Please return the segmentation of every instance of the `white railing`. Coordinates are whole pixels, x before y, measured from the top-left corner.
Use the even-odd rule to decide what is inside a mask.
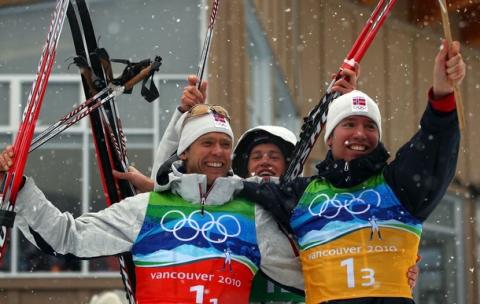
[[[155,76],[154,80],[160,92],[160,98],[149,104],[145,102],[145,106],[151,106],[152,110],[150,111],[152,124],[146,128],[124,128],[127,137],[139,137],[132,146],[146,150],[151,149],[152,158],[163,133],[160,128],[160,114],[162,110],[168,109],[170,114],[177,104],[165,105],[161,100],[178,100],[180,96],[183,85],[178,86],[178,96],[165,96],[165,92],[162,92],[162,86],[165,81],[176,81],[184,83],[186,79],[187,74],[163,74]],[[12,229],[10,251],[11,249],[11,258],[7,267],[10,271],[0,271],[0,278],[16,277],[75,277],[84,276],[107,277],[119,277],[118,269],[110,271],[89,271],[89,261],[81,261],[79,271],[65,271],[59,272],[37,271],[32,272],[20,271],[20,236],[19,229]],[[8,75],[0,75],[0,83],[4,84],[9,90],[8,98],[9,122],[0,122],[0,138],[11,138],[12,143],[21,119],[22,111],[21,106],[24,102],[22,88],[29,88],[35,75],[12,74]],[[91,174],[92,150],[88,119],[83,119],[76,125],[64,131],[65,134],[75,134],[79,139],[75,142],[81,151],[80,159],[82,168],[81,195],[81,207],[82,213],[88,212],[89,208],[91,185],[90,178]],[[70,101],[66,100],[65,104],[78,104],[85,100],[80,77],[76,74],[63,74],[50,76],[49,84],[78,84],[78,90],[77,99]],[[57,140],[54,144],[48,143],[40,149],[53,149],[72,148],[72,143],[63,143]],[[49,127],[45,125],[37,125],[37,132]],[[48,109],[48,100],[44,101],[43,107]],[[139,95],[139,88],[135,88],[134,94]],[[124,126],[129,117],[123,117]],[[146,138],[153,138],[152,142],[146,142]],[[0,143],[1,146],[9,143]]]

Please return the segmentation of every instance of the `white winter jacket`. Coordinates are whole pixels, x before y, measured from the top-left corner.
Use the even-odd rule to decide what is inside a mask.
[[[75,219],[69,212],[61,213],[44,195],[31,178],[28,178],[23,188],[18,195],[15,207],[17,213],[16,224],[28,240],[40,248],[46,244],[59,254],[72,254],[80,258],[87,258],[114,255],[130,251],[143,224],[150,193],[145,193],[127,198],[101,211],[93,213],[86,213]],[[261,256],[261,270],[274,280],[284,285],[303,290],[303,278],[298,260],[295,256],[290,243],[271,216],[260,207],[256,206],[255,213],[256,233]],[[179,161],[173,164],[168,183],[158,187],[159,192],[169,190],[194,204],[199,204],[201,195],[198,185],[201,184],[202,192],[206,190],[206,176],[201,174],[182,174],[179,170],[183,163]],[[218,178],[212,186],[204,204],[222,204],[231,200],[236,192],[243,187],[242,180],[236,176]],[[37,234],[37,238],[33,236],[32,231]]]

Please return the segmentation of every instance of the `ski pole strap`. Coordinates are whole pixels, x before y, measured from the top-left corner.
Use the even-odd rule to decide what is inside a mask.
[[[127,65],[120,76],[114,79],[111,83],[117,86],[125,86],[124,94],[129,94],[132,92],[133,86],[149,75],[151,63],[150,59],[146,59],[136,63],[131,63],[130,61],[121,59],[113,59],[110,61],[115,62],[122,63]]]
[[[159,93],[158,90],[155,85],[153,78],[153,74],[150,75],[143,80],[141,90],[141,94],[145,99],[147,102],[151,102],[155,100],[155,99],[159,97]],[[147,82],[150,81],[150,84],[148,88],[147,86]]]
[[[99,107],[109,101],[114,97],[123,94],[127,89],[131,92],[134,85],[144,79],[144,88],[142,88],[142,95],[150,102],[156,99],[159,95],[158,90],[153,81],[153,73],[158,70],[161,64],[161,57],[157,56],[153,62],[149,60],[145,60],[137,64],[129,64],[122,75],[111,84],[118,83],[118,85],[111,85],[98,92],[94,81],[96,80],[101,81],[99,77],[95,77],[91,69],[87,66],[81,68],[81,72],[85,81],[84,83],[93,97],[88,99],[62,118],[56,123],[48,128],[40,134],[32,141],[29,152],[33,151],[86,116],[91,113]],[[146,78],[152,78],[152,83],[149,88],[145,88]],[[109,93],[108,96],[102,97],[103,95]],[[91,80],[93,76],[95,80]]]
[[[154,73],[159,70],[159,68],[161,65],[162,58],[160,56],[156,56],[151,66],[151,69],[149,74],[143,81],[141,90],[141,94],[145,99],[147,102],[151,102],[155,100],[155,99],[159,97],[159,93],[157,87],[156,89],[155,83],[153,79]],[[150,80],[150,85],[151,86],[147,87],[147,84]]]
[[[4,210],[0,210],[0,226],[4,226],[8,228],[12,228],[13,226],[16,213],[12,211]]]
[[[161,63],[161,57],[157,56],[152,63],[149,59],[145,60],[126,68],[124,73],[120,77],[123,81],[128,80],[124,83],[125,91],[130,93],[134,85],[153,74],[157,70],[158,70]]]

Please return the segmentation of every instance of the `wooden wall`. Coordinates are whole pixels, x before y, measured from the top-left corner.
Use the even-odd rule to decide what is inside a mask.
[[[286,0],[267,1],[253,0],[257,14],[263,25],[277,62],[281,67],[300,113],[305,116],[323,94],[331,73],[336,72],[369,14],[372,7],[359,5],[350,1]],[[419,28],[401,19],[394,13],[380,32],[361,63],[361,72],[359,87],[379,102],[383,114],[384,142],[391,151],[396,151],[417,129],[420,116],[426,106],[426,93],[431,85],[433,61],[442,37],[441,26],[434,24],[430,27]],[[248,59],[245,53],[245,38],[242,0],[232,0],[224,3],[220,11],[220,19],[216,26],[219,32],[214,38],[210,70],[210,102],[226,103],[235,112],[235,134],[241,134],[248,114],[243,111],[248,92]],[[462,148],[457,174],[462,183],[480,185],[480,170],[475,169],[479,165],[474,151],[480,151],[480,144],[475,139],[478,134],[476,119],[480,116],[480,106],[474,98],[480,93],[480,49],[463,48],[463,54],[468,66],[467,76],[461,88],[463,95],[467,125],[463,133]],[[315,163],[324,155],[325,147],[320,143],[310,158]],[[404,9],[400,1],[398,9]]]
[[[208,97],[209,103],[224,105],[232,115],[232,127],[237,137],[247,128],[247,107],[248,85],[247,81],[248,77],[248,66],[246,50],[245,48],[246,34],[244,30],[244,16],[243,1],[236,0],[230,1],[220,2],[217,15],[217,19],[215,23],[208,68]]]

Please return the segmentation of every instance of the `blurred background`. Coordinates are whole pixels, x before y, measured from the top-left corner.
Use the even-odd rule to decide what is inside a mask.
[[[321,98],[328,84],[378,1],[370,0],[220,0],[208,68],[208,103],[223,105],[231,112],[236,138],[245,130],[259,124],[274,124],[286,126],[298,134],[302,119]],[[130,162],[144,173],[150,174],[155,149],[179,100],[187,75],[196,73],[212,0],[207,0],[90,0],[89,6],[99,46],[106,48],[111,57],[136,61],[160,55],[164,61],[155,79],[161,96],[151,104],[144,101],[136,87],[131,95],[124,95],[116,99],[126,136]],[[467,67],[467,77],[461,86],[466,120],[456,178],[443,202],[425,224],[421,246],[420,277],[414,293],[417,303],[479,303],[479,273],[480,227],[477,221],[480,188],[479,129],[480,106],[477,100],[480,92],[480,0],[448,0],[453,37],[461,42]],[[384,123],[384,142],[392,153],[417,130],[420,117],[426,105],[427,90],[431,87],[433,60],[443,36],[439,6],[436,0],[400,0],[361,63],[359,86],[380,104]],[[75,261],[45,255],[29,244],[17,229],[13,229],[7,257],[0,267],[0,303],[88,303],[91,295],[108,289],[123,288],[115,258]],[[23,109],[34,78],[55,1],[0,1],[0,142],[2,149],[15,138]],[[75,215],[104,208],[105,202],[97,168],[88,119],[82,121],[30,155],[26,174],[34,177],[38,185],[59,208]],[[61,36],[54,68],[45,97],[37,129],[43,130],[85,99],[77,68],[72,63],[75,51],[67,22]],[[306,175],[314,174],[314,167],[326,152],[320,140],[305,167]],[[116,64],[113,71],[119,74],[124,66]]]

